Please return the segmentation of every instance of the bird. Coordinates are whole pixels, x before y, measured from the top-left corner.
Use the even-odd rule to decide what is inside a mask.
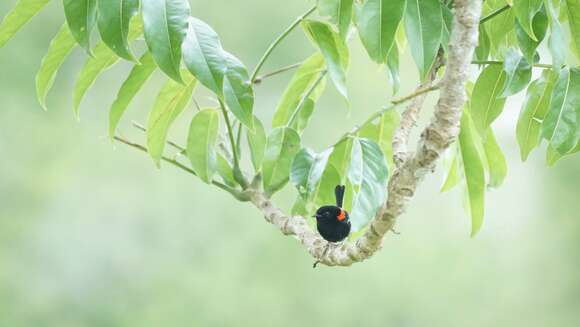
[[[347,238],[351,229],[351,225],[348,212],[342,208],[345,191],[345,185],[337,185],[335,188],[336,205],[328,205],[320,207],[314,216],[317,222],[317,229],[322,238],[331,243],[337,243],[341,242]]]

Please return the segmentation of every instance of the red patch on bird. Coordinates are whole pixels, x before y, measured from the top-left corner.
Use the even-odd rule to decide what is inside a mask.
[[[346,214],[344,210],[341,210],[339,216],[338,214],[337,218],[339,221],[343,221],[346,217]]]

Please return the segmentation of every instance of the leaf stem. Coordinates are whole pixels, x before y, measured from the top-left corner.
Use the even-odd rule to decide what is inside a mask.
[[[223,102],[221,99],[218,99],[220,106],[221,111],[222,111],[227,128],[234,161],[233,166],[235,180],[243,187],[241,188],[246,188],[248,184],[240,169],[239,162],[239,156],[236,145],[234,134],[230,120],[227,111]]]
[[[498,61],[480,60],[476,60],[471,62],[472,64],[485,65],[502,65],[505,63],[502,61]],[[553,65],[548,64],[536,63],[537,64],[532,64],[532,67],[548,69],[553,68]]]
[[[261,69],[271,54],[280,43],[299,25],[302,21],[316,10],[317,6],[315,5],[310,9],[300,16],[284,31],[272,42],[260,60],[255,69],[251,77],[250,81],[254,82],[256,79]]]
[[[397,105],[403,103],[423,94],[433,91],[437,90],[441,87],[440,86],[439,84],[436,84],[417,90],[414,92],[402,97],[393,100],[390,102],[394,105]]]
[[[241,200],[245,200],[241,192],[224,184],[217,181],[212,181],[211,184],[229,193],[237,199]],[[121,143],[122,143],[140,151],[147,153],[148,151],[146,147],[140,144],[130,141],[119,136],[115,135],[114,139]],[[178,168],[194,176],[198,175],[190,168],[182,164],[176,160],[169,158],[165,156],[162,156],[162,160],[169,163]]]
[[[323,70],[320,74],[318,78],[312,85],[304,95],[294,111],[291,116],[286,126],[291,127],[298,115],[300,111],[301,111],[307,100],[312,94],[316,88],[322,81],[326,75],[327,74],[327,70]]]
[[[260,84],[264,79],[280,74],[299,67],[303,64],[303,62],[299,62],[294,64],[283,67],[268,73],[262,75],[255,78],[253,82],[255,84]]]
[[[507,10],[511,8],[512,7],[508,4],[506,4],[506,5],[500,8],[499,8],[486,16],[480,19],[479,24],[482,24],[498,15]]]
[[[186,153],[186,149],[185,148],[170,140],[166,140],[166,143],[171,146],[178,150],[181,154],[185,154]],[[147,130],[144,126],[139,123],[135,121],[132,121],[132,125],[136,128],[146,133],[147,131]]]

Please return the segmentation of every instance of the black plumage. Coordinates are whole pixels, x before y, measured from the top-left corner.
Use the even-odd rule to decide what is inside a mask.
[[[323,206],[317,210],[315,217],[317,221],[317,228],[321,236],[326,240],[333,243],[340,242],[347,238],[350,232],[351,226],[349,219],[349,214],[342,208],[345,190],[345,186],[339,184],[335,189],[336,205]]]

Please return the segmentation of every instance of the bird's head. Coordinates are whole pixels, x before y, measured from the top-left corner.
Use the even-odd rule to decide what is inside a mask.
[[[324,206],[320,208],[319,208],[314,216],[317,220],[330,220],[343,221],[348,218],[348,213],[343,209],[336,206]]]

